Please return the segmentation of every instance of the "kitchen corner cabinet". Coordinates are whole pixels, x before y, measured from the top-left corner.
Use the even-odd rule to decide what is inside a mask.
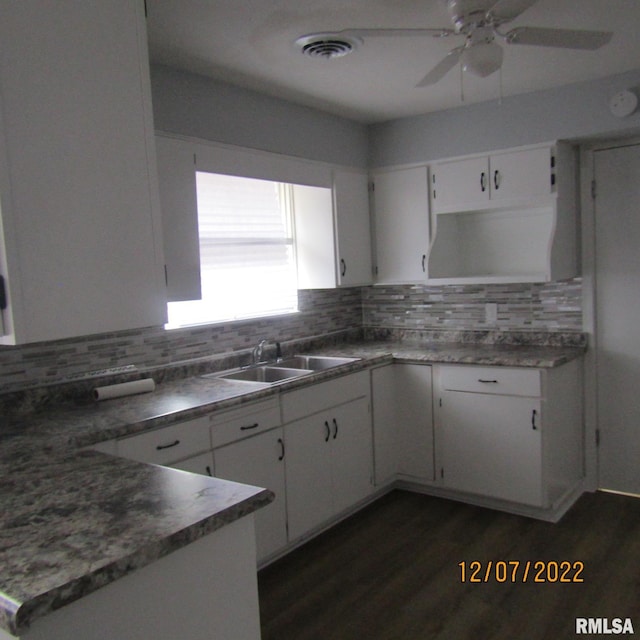
[[[0,10],[0,107],[0,198],[1,208],[0,269],[7,300],[2,315],[3,334],[0,344],[14,344],[57,339],[162,324],[166,317],[159,201],[155,162],[144,4],[142,0],[67,2],[28,1],[2,3]]]
[[[549,370],[443,365],[435,367],[436,426],[439,443],[438,474],[442,487],[461,492],[546,509],[555,507],[580,481],[583,475],[582,450],[581,387],[578,360]]]
[[[375,284],[401,284],[424,283],[427,277],[427,256],[430,236],[428,168],[423,166],[394,170],[377,171],[373,175],[373,196],[375,251]]]
[[[433,237],[428,259],[429,282],[435,284],[460,284],[526,282],[543,282],[577,276],[576,175],[574,153],[569,145],[560,142],[438,162],[431,166],[431,198]]]
[[[282,405],[286,447],[285,463],[289,541],[296,540],[333,519],[370,495],[373,490],[372,443],[369,376],[368,372],[362,372],[284,394],[282,398]]]
[[[375,477],[376,486],[383,486],[397,479],[412,481],[429,482],[434,481],[434,440],[432,386],[432,367],[428,365],[398,363],[372,370],[372,379]]]
[[[330,288],[368,285],[372,283],[371,237],[369,211],[368,174],[346,169],[333,169],[332,174],[332,189],[293,184],[293,203],[296,232],[296,250],[298,265],[298,288],[303,289]]]

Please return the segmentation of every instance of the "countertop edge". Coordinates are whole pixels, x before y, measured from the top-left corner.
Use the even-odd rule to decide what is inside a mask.
[[[25,602],[19,603],[0,592],[0,627],[12,634],[18,636],[26,631],[33,621],[81,598],[174,552],[203,537],[212,533],[237,520],[250,514],[272,502],[276,496],[268,489],[256,488],[255,494],[237,502],[232,505],[159,540],[152,541],[115,561],[89,571],[83,576],[73,579],[61,586],[37,595]]]

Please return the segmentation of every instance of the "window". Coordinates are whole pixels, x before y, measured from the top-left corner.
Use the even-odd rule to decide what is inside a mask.
[[[295,312],[297,308],[297,286],[291,204],[291,185],[269,181],[216,174],[198,171],[196,177],[202,290],[202,300],[168,303],[169,327],[225,321]]]

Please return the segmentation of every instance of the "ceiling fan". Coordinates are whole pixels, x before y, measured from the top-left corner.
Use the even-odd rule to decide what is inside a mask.
[[[510,22],[539,0],[440,0],[446,7],[453,26],[442,28],[352,28],[330,33],[312,33],[298,38],[295,43],[308,55],[327,58],[343,56],[355,49],[367,37],[425,36],[438,37],[461,36],[465,38],[464,44],[453,49],[427,73],[417,86],[424,87],[434,84],[440,80],[460,61],[463,70],[480,77],[487,77],[502,67],[503,49],[496,41],[497,37],[508,45],[528,45],[574,49],[595,50],[610,42],[613,33],[605,31],[564,29],[520,26],[504,32],[500,28]]]

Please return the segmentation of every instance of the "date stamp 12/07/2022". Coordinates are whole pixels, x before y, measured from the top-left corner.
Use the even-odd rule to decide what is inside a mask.
[[[515,560],[505,561],[489,561],[484,563],[476,561],[457,563],[460,570],[460,579],[462,583],[486,583],[490,582],[507,583],[525,583],[529,582],[540,583],[579,583],[583,582],[584,563],[580,561],[519,561]]]
[[[515,560],[505,561],[501,560],[483,562],[475,561],[468,562],[464,561],[458,562],[461,583],[490,583],[488,582],[517,584],[532,583],[584,583],[584,563],[580,561],[519,561]],[[612,618],[578,617],[575,621],[575,635],[583,634],[596,635],[635,635],[632,618]]]

